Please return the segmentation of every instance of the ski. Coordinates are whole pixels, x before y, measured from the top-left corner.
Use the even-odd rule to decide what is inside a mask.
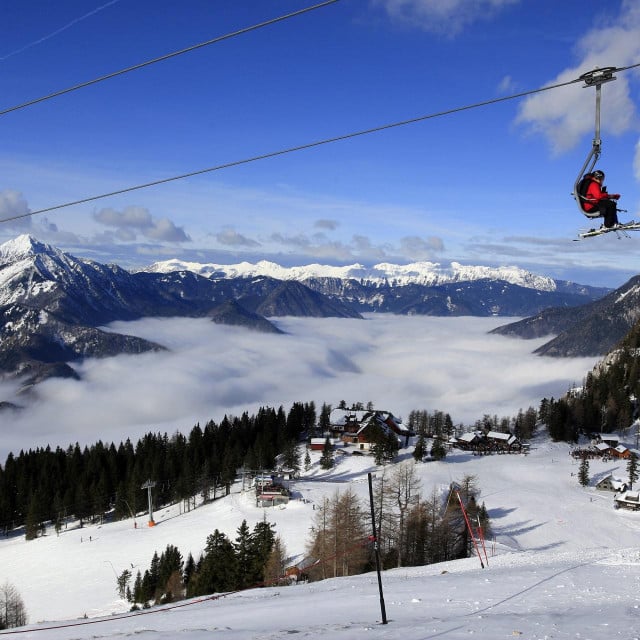
[[[598,229],[592,229],[579,233],[577,238],[573,239],[576,241],[587,238],[603,235],[614,231],[618,237],[624,236],[629,237],[628,231],[640,231],[640,222],[630,221],[630,222],[619,224],[609,228],[602,227]]]

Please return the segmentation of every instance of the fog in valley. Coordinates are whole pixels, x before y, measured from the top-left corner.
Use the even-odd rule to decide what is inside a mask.
[[[196,424],[246,412],[253,413],[261,406],[282,407],[287,411],[293,402],[315,401],[318,412],[323,402],[336,406],[340,401],[368,403],[406,419],[412,409],[448,411],[455,423],[471,424],[484,415],[511,416],[530,406],[537,408],[542,397],[559,397],[573,384],[579,384],[599,358],[558,359],[537,357],[531,352],[550,338],[525,341],[486,333],[513,320],[502,318],[443,318],[368,314],[364,320],[338,319],[281,318],[272,320],[285,334],[261,334],[240,328],[217,325],[206,319],[153,319],[113,323],[107,329],[150,339],[168,347],[164,352],[90,360],[76,366],[82,380],[50,380],[37,386],[33,397],[15,396],[15,382],[0,382],[0,400],[21,403],[23,410],[1,412],[0,464],[10,451],[48,446],[89,445],[99,440],[117,445],[128,438],[134,442],[147,432],[186,433]]]

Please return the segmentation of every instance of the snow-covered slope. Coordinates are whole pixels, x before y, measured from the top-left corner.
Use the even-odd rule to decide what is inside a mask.
[[[230,640],[273,640],[298,635],[311,640],[331,638],[354,640],[377,638],[406,640],[520,637],[533,640],[548,638],[631,639],[640,637],[640,553],[636,544],[640,530],[640,513],[613,510],[612,494],[578,486],[576,468],[566,444],[554,444],[541,437],[534,441],[530,455],[474,457],[464,453],[453,453],[444,461],[417,465],[425,495],[467,474],[476,475],[496,536],[488,542],[489,566],[481,568],[477,558],[384,572],[383,583],[388,625],[382,625],[375,573],[292,587],[252,590],[220,598],[181,602],[175,607],[152,609],[129,617],[127,604],[116,595],[116,575],[127,569],[147,569],[154,551],[162,552],[169,543],[177,546],[184,555],[201,553],[207,535],[217,528],[234,538],[243,518],[251,525],[264,517],[275,524],[291,556],[302,555],[314,514],[313,505],[347,486],[367,500],[367,471],[377,471],[368,457],[343,456],[333,471],[321,472],[314,452],[314,467],[295,484],[296,499],[285,508],[258,509],[249,493],[239,493],[181,515],[176,507],[155,511],[156,527],[147,528],[145,516],[138,517],[136,529],[131,520],[100,526],[64,530],[58,538],[54,532],[27,544],[22,537],[0,538],[0,582],[8,580],[19,589],[32,621],[70,619],[70,623],[44,623],[50,630],[26,632],[25,638],[65,639],[116,638],[140,635],[163,639],[202,640],[213,636]],[[607,473],[625,477],[625,463],[592,461],[590,471],[593,483]]]
[[[390,282],[397,285],[416,284],[431,286],[445,283],[486,279],[500,280],[528,288],[544,291],[556,291],[556,283],[552,278],[537,275],[514,266],[505,267],[465,266],[453,261],[448,268],[433,262],[418,262],[402,265],[387,263],[380,263],[368,268],[360,264],[355,264],[339,267],[319,264],[291,267],[284,267],[269,261],[260,261],[255,264],[244,262],[232,265],[208,264],[172,260],[158,262],[146,268],[145,271],[165,273],[182,270],[192,271],[201,275],[231,278],[242,277],[267,276],[283,280],[293,280],[304,281],[311,278],[328,278],[353,279],[371,284]]]

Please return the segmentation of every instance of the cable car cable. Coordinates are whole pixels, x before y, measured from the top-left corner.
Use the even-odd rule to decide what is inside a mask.
[[[131,192],[220,170],[251,163],[304,150],[411,124],[515,99],[574,84],[585,80],[581,77],[576,79],[510,95],[483,101],[405,120],[362,130],[292,147],[262,154],[182,174],[116,190],[109,192],[72,201],[1,219],[0,222],[8,222],[32,216]],[[640,62],[623,69],[615,69],[620,71],[640,66]]]
[[[339,0],[326,0],[320,3],[247,27],[232,32],[161,56],[90,80],[14,106],[0,111],[0,116],[49,100],[104,81],[181,55],[247,33],[326,6],[341,1]]]

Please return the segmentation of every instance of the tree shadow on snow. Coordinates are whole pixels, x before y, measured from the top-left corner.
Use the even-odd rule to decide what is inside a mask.
[[[505,508],[497,508],[489,509],[488,512],[489,517],[493,520],[504,517],[517,510],[517,507],[507,509]]]

